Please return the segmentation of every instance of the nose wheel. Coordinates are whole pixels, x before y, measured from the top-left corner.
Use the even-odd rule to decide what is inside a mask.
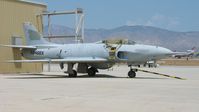
[[[136,77],[136,73],[138,70],[137,69],[133,69],[131,64],[130,66],[129,64],[130,70],[128,73],[129,78],[135,78]]]
[[[130,70],[128,73],[129,78],[135,78],[136,76],[136,72],[134,70]]]

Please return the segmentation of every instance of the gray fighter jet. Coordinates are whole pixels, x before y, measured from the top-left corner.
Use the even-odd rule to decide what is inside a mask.
[[[127,75],[133,79],[136,75],[136,69],[133,69],[132,66],[135,65],[143,64],[148,61],[153,60],[158,60],[170,56],[173,52],[170,50],[162,47],[156,46],[136,44],[136,43],[130,41],[124,44],[120,43],[110,44],[104,41],[99,42],[95,43],[86,43],[64,44],[59,44],[51,43],[47,41],[43,38],[41,34],[39,34],[37,30],[31,23],[27,22],[28,23],[24,23],[24,29],[26,40],[26,46],[20,45],[2,45],[7,47],[18,48],[21,50],[21,55],[28,60],[10,60],[6,62],[15,63],[30,63],[37,62],[46,63],[44,62],[51,63],[59,63],[62,70],[64,68],[64,64],[68,64],[67,71],[69,77],[76,77],[78,73],[88,73],[89,76],[95,76],[99,69],[107,69],[112,67],[116,63],[122,62],[127,63],[130,68],[130,70]],[[77,65],[76,69],[73,68],[76,63]]]

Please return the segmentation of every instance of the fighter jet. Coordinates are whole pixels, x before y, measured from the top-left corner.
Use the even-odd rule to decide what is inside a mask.
[[[76,77],[78,73],[88,73],[88,76],[94,77],[99,69],[107,69],[112,67],[115,63],[125,62],[130,67],[130,71],[128,73],[128,77],[132,78],[136,77],[136,69],[133,69],[133,65],[143,64],[148,61],[153,60],[158,60],[170,56],[173,52],[169,49],[157,46],[145,45],[135,43],[130,41],[125,44],[109,44],[103,41],[95,43],[85,43],[63,44],[57,44],[46,41],[43,37],[37,30],[34,25],[28,22],[24,23],[24,29],[26,40],[26,45],[2,45],[4,46],[14,48],[19,48],[21,51],[21,55],[27,60],[12,60],[6,61],[12,63],[31,63],[35,62],[48,63],[59,63],[62,70],[64,68],[64,64],[67,64],[67,72],[70,77]],[[78,66],[74,69],[75,64]]]

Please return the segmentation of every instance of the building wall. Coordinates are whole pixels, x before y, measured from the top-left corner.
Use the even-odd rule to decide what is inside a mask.
[[[37,27],[40,32],[42,32],[42,18],[35,15],[41,14],[44,11],[46,11],[46,6],[44,5],[31,3],[19,1],[20,0],[0,0],[0,44],[8,44],[8,45],[12,44],[12,37],[21,37],[22,39],[22,43],[25,44],[25,40],[23,28],[23,23],[26,22],[31,22]],[[8,48],[4,47],[0,47],[0,73],[10,73],[29,72],[41,72],[42,70],[42,64],[38,63],[20,63],[16,64],[12,63],[2,63],[2,61],[8,60],[19,59],[23,59],[20,55],[20,51],[17,49]]]

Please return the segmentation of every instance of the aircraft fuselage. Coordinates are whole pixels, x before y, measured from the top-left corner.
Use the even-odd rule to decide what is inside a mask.
[[[69,44],[59,45],[48,48],[42,48],[42,47],[35,50],[31,50],[25,49],[22,51],[24,57],[28,59],[62,59],[78,57],[94,57],[92,58],[99,57],[104,58],[108,60],[110,56],[110,50],[107,46],[106,44],[101,44],[91,43],[85,44]],[[120,61],[122,62],[141,63],[152,60],[156,60],[167,57],[168,56],[167,54],[171,53],[171,51],[165,48],[161,47],[146,45],[137,44],[133,45],[122,45],[118,48],[117,49],[114,55],[115,55],[115,57],[114,61],[116,62]]]

